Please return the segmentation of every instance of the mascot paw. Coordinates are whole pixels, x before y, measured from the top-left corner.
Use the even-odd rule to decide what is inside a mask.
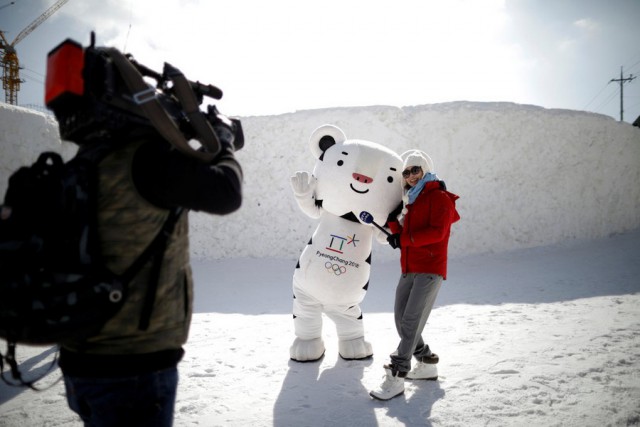
[[[297,337],[290,348],[290,358],[295,361],[300,362],[310,362],[319,360],[324,355],[325,349],[323,340],[321,338],[317,338],[309,340],[303,340]]]
[[[315,189],[316,179],[306,171],[298,171],[290,178],[293,191],[296,196],[300,197],[304,197],[310,195]]]
[[[373,354],[372,347],[370,343],[364,340],[364,337],[360,337],[352,340],[339,340],[339,353],[342,358],[346,360],[359,360],[366,359],[370,358]]]

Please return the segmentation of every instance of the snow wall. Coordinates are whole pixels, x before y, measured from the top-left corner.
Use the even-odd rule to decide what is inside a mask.
[[[290,190],[289,177],[297,170],[313,170],[315,160],[309,151],[308,138],[317,126],[328,123],[341,127],[349,138],[374,141],[401,153],[410,148],[419,148],[432,155],[438,175],[446,181],[449,190],[461,196],[457,206],[462,219],[453,226],[450,247],[451,256],[458,256],[546,245],[573,239],[592,239],[640,228],[640,129],[606,116],[569,110],[550,110],[535,106],[506,103],[455,102],[401,108],[381,106],[310,110],[280,115],[241,118],[246,136],[245,147],[237,153],[245,174],[243,207],[235,213],[221,217],[191,212],[191,254],[195,259],[250,258],[297,258],[309,239],[317,223],[299,210]],[[22,165],[33,163],[42,150],[57,150],[67,159],[77,150],[73,144],[60,141],[56,121],[49,115],[0,103],[0,195],[4,195],[9,174]],[[395,259],[399,255],[388,246],[374,243],[374,259]]]

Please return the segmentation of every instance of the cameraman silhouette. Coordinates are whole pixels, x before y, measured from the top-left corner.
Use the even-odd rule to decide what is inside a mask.
[[[172,426],[178,379],[178,364],[183,356],[192,316],[193,284],[189,256],[188,210],[227,215],[240,207],[242,198],[242,170],[234,154],[234,137],[238,149],[243,145],[243,137],[239,120],[226,120],[211,108],[207,117],[196,108],[186,112],[191,122],[207,118],[218,150],[194,150],[191,156],[183,144],[179,147],[155,124],[141,127],[139,117],[115,130],[104,132],[98,119],[110,115],[92,114],[97,129],[82,129],[82,135],[98,135],[94,141],[80,143],[80,151],[93,149],[97,143],[111,145],[108,153],[98,164],[97,230],[104,265],[116,275],[125,271],[163,230],[170,216],[178,217],[162,254],[148,261],[130,283],[123,308],[108,321],[98,334],[88,339],[65,342],[61,349],[59,365],[63,373],[68,403],[87,426]],[[70,112],[61,108],[54,110],[61,124],[61,133],[72,134],[76,129],[63,129],[63,123],[85,123],[78,120],[67,120],[66,114],[86,115],[87,107]],[[92,52],[93,46],[85,52],[85,69],[91,52],[101,68],[111,66],[101,51]],[[93,99],[90,112],[100,111],[111,98]],[[163,101],[172,101],[172,96],[164,96]],[[117,54],[106,51],[113,59]],[[184,102],[173,104],[184,107]]]

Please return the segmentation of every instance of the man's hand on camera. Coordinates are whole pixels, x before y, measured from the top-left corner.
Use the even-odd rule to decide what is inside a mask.
[[[210,162],[212,165],[216,165],[225,159],[234,158],[234,151],[233,147],[230,143],[226,142],[220,141],[220,150]],[[201,147],[199,151],[207,151],[205,147]]]
[[[387,237],[387,241],[392,248],[397,249],[401,247],[400,240],[400,234],[396,233],[391,235]]]

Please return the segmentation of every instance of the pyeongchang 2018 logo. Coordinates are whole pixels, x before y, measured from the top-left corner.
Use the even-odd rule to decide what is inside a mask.
[[[348,267],[359,268],[359,263],[345,259],[340,256],[343,255],[345,250],[349,248],[349,245],[356,247],[359,241],[356,237],[356,235],[346,237],[332,234],[331,233],[328,246],[325,247],[326,250],[341,255],[335,255],[330,253],[325,253],[319,250],[316,253],[317,257],[326,258],[325,267],[328,273],[332,273],[338,276],[347,273]]]

